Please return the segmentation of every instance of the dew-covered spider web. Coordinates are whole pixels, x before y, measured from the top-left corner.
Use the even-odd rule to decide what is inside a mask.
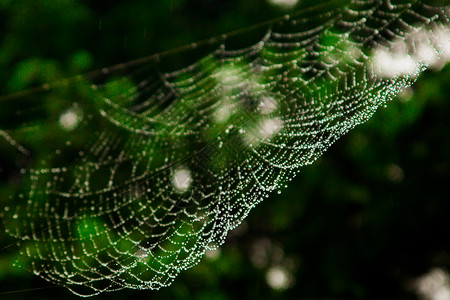
[[[49,118],[48,122],[58,125],[61,142],[57,148],[32,156],[32,161],[22,170],[23,188],[11,198],[10,205],[4,208],[3,217],[7,233],[18,240],[22,265],[48,281],[65,286],[77,294],[88,296],[124,288],[157,289],[170,285],[180,272],[197,264],[207,250],[223,245],[229,231],[237,227],[253,208],[271,193],[283,189],[302,167],[313,162],[340,137],[372,116],[374,112],[415,81],[418,75],[429,66],[436,66],[449,54],[450,32],[447,26],[449,11],[443,2],[389,0],[365,1],[353,0],[346,2],[330,2],[292,14],[236,34],[225,35],[187,47],[182,53],[167,53],[63,82],[53,88],[47,86],[27,100],[38,109],[40,101],[65,103],[58,117]],[[0,136],[25,151],[21,141],[36,139],[41,146],[46,141],[24,129],[2,127]],[[190,63],[180,59],[189,54]]]

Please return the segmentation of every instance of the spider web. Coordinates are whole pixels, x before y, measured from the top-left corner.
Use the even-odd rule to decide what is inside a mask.
[[[383,106],[404,88],[412,84],[420,73],[433,62],[420,54],[424,38],[435,55],[443,48],[431,33],[445,32],[444,24],[448,22],[448,8],[423,1],[354,1],[343,6],[337,2],[330,2],[267,23],[245,33],[225,35],[187,48],[193,62],[180,69],[180,62],[172,55],[156,55],[144,61],[104,70],[98,74],[65,83],[64,88],[56,88],[52,95],[70,100],[73,104],[61,115],[59,122],[64,132],[64,143],[56,150],[36,157],[31,169],[23,170],[25,181],[23,190],[10,200],[15,203],[20,200],[24,204],[5,207],[3,217],[7,233],[18,240],[21,263],[46,280],[65,286],[77,294],[87,296],[125,288],[156,289],[170,285],[179,273],[197,264],[206,251],[224,243],[228,232],[238,226],[253,208],[272,192],[283,188],[303,166],[313,162],[342,135],[370,118],[379,106]],[[395,45],[402,45],[408,66],[397,72],[388,72],[380,66],[379,54],[393,53]],[[241,48],[243,42],[256,37],[260,41]],[[428,32],[418,42],[414,37],[422,31]],[[7,131],[0,131],[6,139]]]

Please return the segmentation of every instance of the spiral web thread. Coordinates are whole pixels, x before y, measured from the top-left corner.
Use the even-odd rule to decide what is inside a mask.
[[[35,274],[54,283],[65,286],[77,294],[87,296],[125,288],[156,289],[170,285],[179,273],[197,264],[205,252],[223,244],[228,232],[239,225],[253,207],[274,191],[285,187],[302,166],[312,163],[343,134],[369,119],[379,106],[384,105],[403,89],[413,83],[418,75],[444,47],[436,40],[436,32],[447,33],[448,9],[444,6],[434,6],[424,1],[354,1],[343,7],[333,2],[268,23],[262,39],[252,46],[234,50],[230,49],[231,39],[225,36],[208,44],[213,50],[185,68],[174,71],[160,71],[165,61],[156,59],[113,73],[105,68],[103,77],[81,82],[71,91],[80,97],[58,120],[66,132],[64,145],[49,154],[39,158],[32,168],[23,171],[26,182],[23,190],[11,199],[12,204],[4,209],[3,217],[8,234],[16,238],[20,249],[21,263],[31,268]],[[392,53],[402,45],[409,66],[397,72],[386,72],[377,60],[380,53]],[[432,51],[422,57],[424,40]]]

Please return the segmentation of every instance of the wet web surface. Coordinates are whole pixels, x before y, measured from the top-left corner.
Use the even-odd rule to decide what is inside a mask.
[[[17,239],[23,264],[45,279],[64,286],[81,295],[91,295],[125,288],[156,289],[170,285],[179,273],[197,264],[205,252],[223,244],[229,231],[237,227],[253,208],[271,193],[284,188],[303,166],[312,163],[340,137],[372,116],[374,112],[415,81],[418,75],[429,66],[438,67],[449,52],[448,10],[419,1],[353,1],[344,7],[332,2],[269,22],[257,30],[243,33],[236,38],[257,37],[258,42],[243,48],[236,47],[235,36],[225,36],[211,40],[202,50],[198,45],[189,46],[195,62],[181,68],[171,56],[154,56],[151,60],[117,69],[104,69],[101,75],[72,81],[66,87],[54,90],[52,94],[68,98],[72,103],[55,121],[63,133],[61,146],[37,157],[31,166],[22,170],[25,180],[23,189],[11,198],[11,205],[4,209],[3,216],[8,234]],[[9,130],[0,130],[0,136],[21,152],[27,151]]]

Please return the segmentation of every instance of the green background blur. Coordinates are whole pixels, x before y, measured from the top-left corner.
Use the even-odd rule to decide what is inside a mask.
[[[439,72],[427,71],[412,89],[382,109],[367,123],[358,127],[331,147],[317,162],[303,170],[282,194],[275,194],[255,208],[243,224],[231,234],[219,252],[211,253],[197,266],[181,274],[172,286],[158,291],[140,291],[128,290],[100,295],[98,299],[330,299],[419,299],[412,286],[413,280],[436,267],[448,270],[450,266],[449,212],[450,146],[450,103],[447,98],[450,93],[450,70],[448,66]],[[4,95],[58,79],[138,58],[261,22],[286,13],[286,9],[271,5],[264,0],[151,0],[114,1],[50,0],[0,0],[0,94]],[[15,246],[0,250],[0,299],[78,299],[67,290],[59,287],[11,294],[5,292],[46,287],[50,284],[31,274],[20,271],[11,266]],[[11,188],[10,171],[16,166],[11,157],[17,155],[7,142],[0,137],[0,205],[4,206]],[[273,269],[284,269],[289,278],[289,288],[275,289],[268,284],[267,275]],[[0,229],[0,249],[12,243]],[[316,1],[302,1],[305,5]]]

